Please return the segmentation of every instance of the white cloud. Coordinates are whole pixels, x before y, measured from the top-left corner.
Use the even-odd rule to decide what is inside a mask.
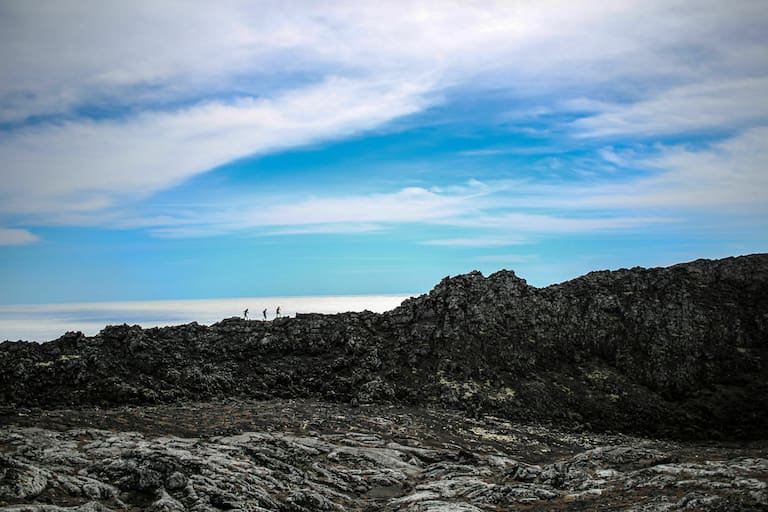
[[[493,227],[499,229],[506,229],[512,232],[534,233],[567,233],[622,229],[653,224],[673,222],[675,220],[667,217],[636,216],[625,216],[615,210],[607,214],[591,216],[578,215],[578,212],[563,212],[562,216],[519,212],[512,212],[486,216],[479,216],[462,225]]]
[[[37,236],[24,229],[12,229],[0,228],[0,246],[7,245],[24,245],[36,242],[40,239]]]
[[[79,0],[75,2],[46,4],[3,2],[3,21],[0,39],[0,59],[4,64],[3,79],[0,83],[0,98],[6,97],[13,109],[4,116],[9,120],[27,115],[65,112],[81,102],[105,101],[130,104],[136,100],[185,98],[205,90],[218,90],[238,70],[253,70],[269,64],[269,59],[258,58],[265,54],[280,55],[280,49],[290,46],[291,32],[275,8],[243,2],[218,2],[215,6],[168,0],[160,3],[143,0],[129,2]]]
[[[239,316],[246,307],[251,308],[251,318],[260,321],[262,308],[268,308],[268,319],[274,319],[275,307],[279,305],[283,316],[294,316],[298,313],[318,313],[331,314],[343,312],[368,310],[382,312],[393,309],[407,299],[408,295],[354,295],[348,296],[280,297],[251,297],[220,299],[82,303],[21,305],[0,305],[0,341],[21,339],[31,341],[46,341],[54,339],[69,331],[81,331],[90,336],[96,335],[105,325],[140,324],[145,328],[195,322],[211,324],[233,316]]]
[[[592,209],[657,210],[705,213],[719,215],[737,214],[768,215],[768,136],[768,127],[755,127],[738,134],[731,138],[702,147],[688,147],[684,145],[660,147],[652,154],[638,155],[633,164],[653,171],[649,176],[638,177],[619,184],[597,184],[591,187],[574,187],[569,190],[549,191],[550,200],[542,200],[542,205],[581,209]]]
[[[453,217],[462,214],[473,208],[466,196],[439,194],[419,187],[409,187],[394,193],[339,197],[316,198],[294,203],[263,207],[240,216],[247,225],[252,226],[327,224],[344,222],[359,223],[386,222],[390,223],[413,222],[422,222]]]
[[[36,223],[142,225],[164,236],[198,236],[249,229],[270,229],[273,233],[360,230],[396,223],[424,222],[457,226],[487,226],[518,233],[602,230],[667,221],[663,217],[624,210],[654,204],[689,204],[701,209],[710,200],[735,207],[741,198],[754,207],[764,189],[764,155],[757,131],[751,139],[733,139],[749,147],[714,146],[707,151],[670,148],[648,163],[657,175],[623,185],[501,187],[473,191],[406,189],[394,193],[285,199],[256,209],[211,208],[202,213],[163,212],[129,218],[126,205],[236,158],[355,135],[438,103],[447,90],[499,89],[513,97],[549,102],[545,107],[520,100],[525,117],[576,109],[590,115],[573,123],[574,132],[585,136],[646,135],[744,128],[764,121],[767,111],[766,12],[763,0],[730,2],[670,0],[495,2],[306,2],[289,9],[274,3],[149,1],[83,1],[65,3],[3,2],[0,8],[0,122],[15,122],[0,133],[0,215],[28,214]],[[502,145],[464,154],[491,155],[508,150]],[[25,124],[22,120],[34,115],[62,117]],[[573,217],[573,210],[597,210],[597,214]],[[560,205],[564,209],[542,215],[540,209]],[[104,107],[117,109],[117,114],[102,118]]]
[[[274,88],[293,88],[300,77],[334,74],[351,78],[412,80],[427,73],[444,85],[467,85],[536,90],[549,89],[560,93],[577,84],[614,83],[618,77],[635,77],[638,86],[653,81],[694,83],[723,72],[765,71],[764,40],[755,36],[766,20],[763,2],[743,0],[727,5],[711,0],[628,0],[608,3],[596,0],[571,2],[549,1],[448,2],[439,0],[391,2],[357,1],[301,2],[289,10],[270,2],[233,1],[188,3],[176,0],[123,2],[82,0],[44,6],[28,2],[4,2],[0,33],[0,62],[4,62],[0,91],[0,120],[21,119],[28,115],[67,112],[79,104],[138,104],[196,99],[211,94],[275,95]]]
[[[386,229],[383,225],[368,223],[340,222],[334,223],[317,224],[286,227],[267,231],[263,234],[276,236],[283,235],[327,234],[358,234],[379,232]]]
[[[626,135],[656,136],[660,135],[686,133],[710,129],[722,130],[768,120],[768,102],[764,101],[768,96],[768,76],[733,81],[687,85],[670,89],[644,100],[626,104],[611,104],[591,101],[571,102],[571,108],[584,108],[597,113],[577,120],[572,124],[580,135],[590,137]]]
[[[638,183],[639,195],[646,195],[647,202],[683,207],[724,209],[733,212],[763,212],[768,215],[768,150],[768,127],[760,127],[747,130],[731,138],[702,149],[691,149],[679,146],[664,149],[658,156],[648,159],[647,164],[663,171],[658,175]],[[676,198],[669,194],[677,191]]]
[[[319,235],[336,234],[347,235],[382,232],[387,228],[383,225],[377,224],[348,222],[342,221],[329,223],[282,226],[279,222],[254,225],[244,222],[238,215],[233,215],[233,218],[213,225],[207,217],[189,221],[189,226],[182,222],[177,222],[166,224],[159,223],[149,229],[153,235],[162,238],[202,238],[247,231],[263,236],[308,235]],[[270,229],[254,231],[254,228],[266,228]]]
[[[768,216],[768,126],[758,126],[735,133],[732,137],[707,143],[664,145],[637,145],[630,149],[604,148],[597,152],[605,161],[615,166],[611,172],[587,179],[545,183],[533,181],[512,181],[486,182],[485,186],[492,191],[483,200],[482,213],[454,221],[467,227],[508,226],[523,231],[566,232],[570,230],[607,229],[638,226],[654,223],[678,223],[683,226],[694,217],[704,218],[736,216],[736,222],[743,216]]]
[[[691,225],[691,219],[750,215],[768,216],[768,172],[768,126],[746,130],[727,140],[697,147],[679,146],[638,148],[619,153],[607,148],[602,154],[615,165],[631,165],[648,170],[617,181],[615,175],[576,184],[572,182],[544,185],[534,182],[502,180],[481,182],[472,180],[463,186],[403,189],[392,193],[317,197],[299,201],[287,200],[253,209],[238,207],[218,218],[217,230],[228,231],[275,227],[274,233],[361,231],[401,223],[419,223],[437,225],[448,228],[481,230],[482,235],[469,236],[463,235],[422,241],[425,245],[460,247],[498,247],[527,243],[537,237],[550,234],[598,232],[641,229],[651,225],[664,225],[677,229]]]
[[[387,225],[407,223],[438,222],[477,212],[474,201],[477,197],[477,193],[467,193],[475,186],[471,185],[464,189],[457,189],[451,193],[442,193],[417,187],[410,187],[389,193],[363,194],[356,195],[315,197],[298,200],[290,198],[268,199],[254,208],[252,200],[240,202],[233,200],[233,204],[226,208],[220,208],[215,212],[176,220],[169,226],[160,224],[152,230],[155,235],[166,237],[186,237],[209,236],[226,233],[258,230],[259,234],[269,235],[335,233],[359,233],[380,231]]]
[[[527,242],[519,238],[499,236],[488,236],[486,237],[469,237],[459,238],[433,239],[422,242],[423,245],[476,248],[477,247],[499,247],[524,244]]]
[[[185,179],[241,156],[301,145],[351,134],[375,127],[389,120],[421,109],[425,104],[422,85],[359,82],[343,79],[330,79],[319,85],[287,93],[273,99],[241,98],[228,103],[212,102],[170,113],[150,112],[125,120],[81,121],[29,127],[10,134],[0,140],[0,158],[8,172],[0,192],[3,201],[0,210],[16,213],[63,213],[104,209],[123,200],[139,198],[179,183]]]
[[[461,235],[422,241],[426,245],[460,247],[499,247],[528,243],[535,238],[552,234],[598,232],[643,228],[652,225],[685,226],[692,214],[768,214],[764,198],[768,190],[768,176],[764,171],[768,166],[768,128],[753,128],[725,141],[698,148],[680,146],[641,148],[619,154],[609,147],[602,154],[619,167],[629,161],[650,171],[618,182],[611,176],[578,185],[569,182],[558,185],[546,185],[518,180],[480,181],[470,180],[465,185],[427,188],[411,187],[388,193],[338,195],[330,194],[298,199],[290,194],[283,197],[243,198],[180,214],[132,217],[128,215],[96,219],[102,224],[133,228],[142,227],[161,237],[204,237],[232,233],[265,235],[367,233],[379,232],[398,224],[427,224],[460,230]],[[466,236],[467,227],[482,234]],[[75,219],[83,213],[73,212]]]
[[[644,226],[673,221],[667,217],[643,215],[627,215],[614,211],[600,211],[586,215],[579,206],[562,209],[560,216],[527,211],[542,206],[537,203],[535,186],[528,187],[520,182],[501,181],[486,183],[471,180],[464,186],[428,189],[411,187],[388,193],[316,197],[301,200],[266,198],[256,208],[246,202],[234,202],[227,208],[219,208],[216,212],[177,218],[164,223],[161,217],[151,231],[156,236],[173,238],[202,237],[233,233],[266,235],[372,233],[385,230],[394,225],[423,224],[464,230],[468,228],[486,234],[424,240],[424,245],[462,247],[497,247],[528,243],[532,237],[555,233],[592,232]]]

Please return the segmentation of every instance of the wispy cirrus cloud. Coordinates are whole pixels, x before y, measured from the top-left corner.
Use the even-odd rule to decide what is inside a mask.
[[[470,229],[483,234],[422,240],[423,245],[462,247],[497,247],[529,243],[532,237],[562,233],[580,233],[606,231],[673,222],[674,218],[598,209],[585,213],[580,206],[559,208],[559,214],[540,213],[550,205],[537,203],[538,190],[535,184],[525,186],[518,182],[503,181],[482,183],[472,180],[463,186],[430,189],[411,187],[388,193],[316,197],[302,200],[265,198],[265,202],[257,207],[238,202],[215,213],[176,219],[172,222],[162,221],[152,228],[153,235],[164,237],[201,237],[235,233],[249,233],[266,235],[327,234],[349,234],[374,233],[405,225],[423,225],[462,230]],[[567,187],[562,187],[561,196],[567,193]]]
[[[533,201],[542,207],[581,210],[602,209],[608,211],[676,211],[687,216],[715,211],[724,215],[730,214],[759,216],[768,214],[768,204],[765,199],[768,188],[768,127],[760,126],[743,131],[729,138],[704,145],[656,145],[643,151],[633,151],[631,160],[632,165],[648,169],[646,174],[618,182],[614,180],[564,188],[550,187],[533,187],[541,193]],[[612,161],[622,163],[625,159],[608,150],[605,156]]]
[[[174,209],[150,218],[128,210],[111,217],[90,219],[98,225],[148,229],[156,236],[168,238],[209,237],[236,233],[273,236],[319,234],[369,234],[383,232],[397,226],[421,224],[462,231],[460,235],[438,238],[425,237],[424,245],[454,247],[501,247],[528,243],[544,235],[642,230],[650,226],[690,226],[693,219],[713,212],[758,216],[768,213],[763,197],[768,185],[764,171],[768,163],[768,128],[753,128],[724,141],[696,147],[680,145],[639,148],[623,156],[608,148],[601,153],[613,164],[622,165],[627,158],[648,171],[619,181],[612,175],[575,183],[571,182],[543,184],[532,180],[470,180],[462,185],[405,188],[385,193],[338,194],[317,192],[312,197],[298,197],[289,193],[280,197],[233,197],[230,201],[181,212]],[[476,235],[466,236],[466,229],[474,230]]]
[[[746,215],[757,218],[768,214],[764,197],[768,182],[764,169],[768,167],[768,128],[752,128],[725,140],[703,145],[638,146],[631,151],[617,152],[609,147],[598,153],[620,170],[594,178],[558,183],[541,183],[535,180],[470,180],[460,185],[404,188],[384,193],[337,194],[331,191],[302,198],[289,192],[279,197],[232,197],[230,201],[180,213],[174,209],[151,218],[127,211],[122,218],[101,219],[108,225],[149,229],[155,236],[179,238],[217,236],[234,233],[272,236],[314,234],[368,234],[385,232],[402,225],[427,225],[456,231],[456,236],[426,237],[420,243],[433,246],[460,247],[499,247],[529,243],[543,236],[582,233],[641,231],[652,226],[685,229],[716,214],[741,219]],[[645,171],[618,179],[617,175],[628,161]]]
[[[314,235],[337,234],[343,234],[347,235],[354,234],[364,234],[381,232],[387,229],[383,224],[345,222],[338,222],[336,223],[327,223],[282,227],[266,231],[262,234],[269,236],[300,235]]]
[[[764,2],[743,0],[729,6],[717,1],[533,2],[308,2],[295,9],[243,1],[189,4],[172,0],[167,2],[79,2],[41,7],[28,3],[3,2],[0,23],[0,159],[3,163],[0,191],[0,221],[8,225],[98,225],[103,227],[147,229],[160,236],[205,236],[259,229],[264,234],[370,232],[398,224],[421,223],[459,228],[478,227],[500,230],[499,239],[509,240],[508,233],[563,233],[622,229],[671,222],[681,206],[702,209],[708,204],[759,209],[759,197],[764,190],[764,132],[768,76]],[[481,96],[488,91],[502,91],[526,121],[555,118],[540,130],[560,137],[544,145],[544,152],[561,152],[558,148],[620,137],[655,142],[658,137],[711,131],[725,138],[706,147],[663,146],[620,159],[602,159],[617,167],[643,167],[647,177],[540,184],[522,179],[515,185],[482,177],[484,187],[464,187],[438,177],[422,186],[379,192],[365,183],[357,193],[318,192],[315,196],[253,197],[236,206],[141,210],[134,203],[238,158],[351,137],[450,101],[451,95]],[[490,157],[526,151],[501,145],[465,151],[464,156]],[[434,241],[484,240],[487,245],[495,236],[434,238]],[[658,216],[652,209],[661,205],[675,210]],[[557,165],[574,166],[566,159]]]
[[[524,244],[528,241],[521,238],[516,238],[513,236],[494,236],[474,237],[464,237],[437,239],[431,239],[421,242],[424,245],[465,248],[492,247],[503,247],[507,246]]]
[[[423,84],[364,82],[332,78],[318,85],[290,92],[275,98],[239,98],[226,102],[209,102],[174,112],[148,112],[128,119],[71,121],[19,129],[0,139],[0,159],[10,171],[5,178],[0,194],[2,212],[20,214],[60,214],[103,210],[129,200],[134,200],[175,185],[190,177],[247,154],[255,154],[303,145],[352,134],[375,127],[393,118],[420,110],[426,105]]]
[[[478,205],[473,202],[477,197],[476,193],[466,191],[473,189],[471,184],[460,192],[447,193],[418,187],[409,187],[388,193],[341,195],[328,194],[324,196],[298,199],[292,198],[267,198],[257,207],[252,206],[252,200],[243,201],[235,200],[234,204],[211,213],[188,217],[169,227],[157,226],[152,232],[159,236],[204,236],[236,232],[251,231],[269,235],[334,233],[339,234],[367,233],[381,230],[386,226],[411,223],[431,223],[475,213]]]
[[[768,76],[736,80],[688,84],[659,92],[648,98],[623,104],[586,100],[572,100],[568,107],[575,109],[591,111],[590,115],[574,121],[572,125],[578,135],[584,137],[642,136],[643,137],[717,130],[722,131],[768,121],[768,104],[760,99],[768,97]]]
[[[712,207],[736,213],[768,213],[768,204],[765,200],[768,187],[768,126],[759,126],[744,131],[730,138],[713,143],[703,148],[691,148],[684,145],[665,147],[656,155],[645,160],[646,164],[657,171],[653,176],[637,183],[634,195],[647,205],[663,205],[681,208],[706,209]],[[628,193],[625,204],[632,204]],[[672,195],[677,191],[676,197]]]
[[[14,229],[0,228],[0,246],[17,245],[24,245],[36,242],[40,239],[35,235],[24,229]]]

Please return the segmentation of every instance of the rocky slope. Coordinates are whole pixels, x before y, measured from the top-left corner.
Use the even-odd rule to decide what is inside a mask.
[[[455,412],[375,405],[356,408],[323,402],[273,400],[268,402],[195,403],[178,406],[47,411],[0,420],[15,423],[0,430],[0,511],[14,512],[213,511],[224,510],[294,512],[338,511],[443,512],[594,510],[647,512],[700,511],[758,512],[768,509],[768,463],[764,442],[732,447],[646,440],[619,434],[600,434],[505,421],[494,417],[467,418]]]
[[[603,430],[682,437],[764,438],[768,428],[768,255],[763,254],[713,261],[699,260],[666,268],[594,272],[568,282],[540,289],[529,286],[512,272],[503,270],[486,278],[477,272],[442,280],[429,294],[409,300],[389,313],[310,314],[267,322],[228,319],[209,327],[195,324],[145,330],[138,326],[110,326],[91,338],[73,332],[47,344],[8,342],[0,344],[0,408],[169,403],[227,397],[259,399],[306,397],[355,404],[376,403],[435,404],[520,420],[551,420]]]

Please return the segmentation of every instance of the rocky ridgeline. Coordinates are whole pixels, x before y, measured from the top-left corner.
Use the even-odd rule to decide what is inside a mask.
[[[92,338],[74,332],[48,343],[6,342],[0,345],[0,405],[8,408],[165,403],[231,397],[258,399],[306,397],[355,404],[373,403],[434,404],[463,409],[474,415],[488,414],[523,420],[552,420],[597,429],[679,437],[764,438],[768,425],[768,255],[754,255],[713,261],[699,260],[666,268],[594,272],[567,282],[538,290],[507,270],[486,277],[477,272],[444,279],[429,294],[408,300],[388,313],[304,314],[267,322],[230,318],[209,327],[195,324],[145,330],[138,326],[109,326]]]

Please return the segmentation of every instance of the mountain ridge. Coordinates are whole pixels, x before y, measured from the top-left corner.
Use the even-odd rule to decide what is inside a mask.
[[[698,260],[660,268],[599,271],[543,288],[534,287],[508,269],[485,276],[476,271],[441,280],[429,293],[405,300],[399,307],[385,313],[302,314],[267,322],[229,318],[207,327],[196,323],[145,330],[138,326],[109,326],[93,337],[71,332],[49,343],[7,342],[0,344],[0,406],[53,408],[62,406],[144,404],[233,397],[262,399],[306,397],[353,403],[394,403],[442,406],[510,418],[580,424],[596,430],[611,430],[683,438],[757,438],[768,429],[768,257],[767,253],[713,260]]]

